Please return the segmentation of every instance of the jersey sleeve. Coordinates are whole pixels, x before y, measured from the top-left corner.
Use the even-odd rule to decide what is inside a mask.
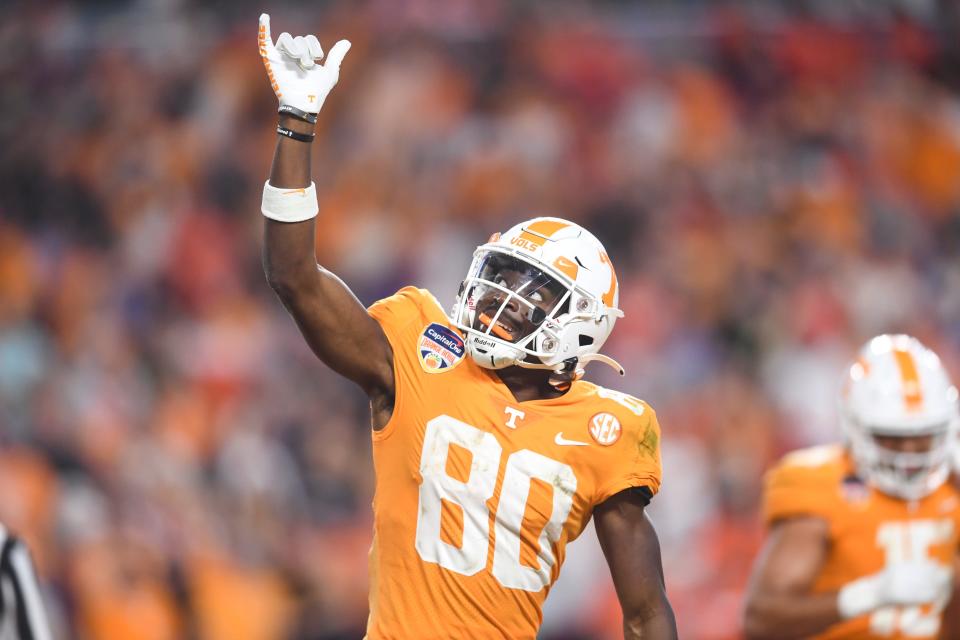
[[[395,386],[394,408],[391,418],[382,430],[372,432],[375,441],[385,438],[394,431],[407,398],[418,396],[420,369],[415,356],[418,334],[422,331],[431,311],[438,313],[438,306],[430,293],[423,289],[409,286],[401,289],[395,294],[374,303],[368,309],[368,313],[379,323],[391,346]]]
[[[368,313],[380,324],[394,351],[396,357],[397,352],[402,349],[406,337],[415,335],[425,316],[425,304],[432,299],[431,294],[425,290],[410,286],[401,289],[393,295],[373,303],[368,309]]]
[[[815,466],[795,463],[788,458],[766,474],[762,510],[765,524],[769,525],[779,520],[801,516],[814,516],[830,520],[834,513],[839,480],[830,465],[819,465]]]
[[[624,434],[615,445],[606,448],[607,452],[600,464],[610,472],[605,473],[597,488],[595,500],[598,504],[626,489],[646,487],[649,499],[658,492],[661,484],[662,474],[660,447],[660,427],[654,410],[644,403],[639,403],[644,409],[639,417],[632,412],[627,412],[631,419],[624,421]]]

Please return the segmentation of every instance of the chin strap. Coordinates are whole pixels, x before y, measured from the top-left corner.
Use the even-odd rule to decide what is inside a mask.
[[[585,364],[591,361],[597,361],[607,365],[616,370],[619,375],[624,377],[625,373],[624,368],[614,359],[606,355],[597,353],[598,354],[589,354],[580,358],[580,363]]]
[[[584,365],[592,361],[596,361],[607,365],[616,370],[620,376],[625,376],[625,369],[614,359],[606,355],[597,353],[584,355],[579,358],[569,358],[558,365],[548,365],[523,361],[519,361],[514,364],[520,367],[530,369],[542,369],[553,370],[560,378],[569,379],[573,374],[573,380],[581,378],[584,373]]]
[[[554,373],[548,378],[548,383],[556,389],[563,392],[567,391],[571,386],[573,382],[583,377],[585,373],[584,369],[578,366],[578,359],[574,356],[563,361],[560,367],[554,369]]]

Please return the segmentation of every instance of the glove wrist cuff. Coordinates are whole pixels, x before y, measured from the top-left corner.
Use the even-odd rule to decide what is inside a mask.
[[[310,113],[288,104],[281,104],[278,110],[278,114],[290,116],[298,120],[312,124],[316,124],[317,120],[317,113]]]

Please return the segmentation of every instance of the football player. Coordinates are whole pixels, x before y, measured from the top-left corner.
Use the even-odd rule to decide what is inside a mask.
[[[493,638],[534,639],[541,623],[541,605],[559,574],[567,543],[578,536],[592,516],[624,614],[624,636],[631,638],[676,638],[675,621],[665,594],[658,539],[643,510],[660,485],[659,427],[653,410],[641,400],[579,380],[585,363],[595,360],[620,368],[599,351],[619,316],[617,278],[601,243],[581,226],[556,218],[539,218],[522,223],[478,247],[450,316],[429,292],[409,286],[365,310],[342,281],[316,263],[313,218],[319,213],[309,161],[317,113],[338,78],[340,64],[351,44],[341,39],[325,57],[315,36],[271,38],[268,16],[262,15],[259,30],[260,53],[280,105],[280,135],[263,198],[265,229],[264,267],[268,279],[316,355],[332,369],[358,384],[370,397],[376,491],[374,501],[374,536],[369,563],[371,582],[368,639]]]
[[[868,342],[848,369],[840,398],[841,420],[846,438],[845,445],[817,447],[790,453],[766,478],[763,515],[769,528],[767,542],[756,563],[745,609],[745,631],[748,638],[940,638],[944,608],[951,595],[960,524],[960,491],[948,478],[958,423],[958,395],[937,355],[911,336],[881,335]]]

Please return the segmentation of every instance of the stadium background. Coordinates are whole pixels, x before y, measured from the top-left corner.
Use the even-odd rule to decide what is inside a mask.
[[[757,502],[763,469],[788,448],[836,439],[833,402],[841,367],[856,346],[877,331],[908,331],[938,350],[956,375],[960,367],[960,24],[954,3],[929,0],[784,3],[622,2],[507,2],[503,0],[381,0],[303,5],[243,1],[117,0],[110,2],[6,2],[0,13],[0,519],[23,534],[33,547],[61,638],[246,640],[359,638],[364,622],[372,476],[363,396],[314,361],[261,274],[259,198],[274,146],[275,103],[253,45],[256,17],[269,10],[276,34],[316,32],[327,47],[339,36],[354,41],[338,84],[322,113],[314,163],[320,196],[318,254],[366,303],[416,282],[450,303],[474,247],[492,231],[534,214],[557,214],[580,221],[603,238],[619,271],[624,312],[607,349],[629,370],[624,382],[596,376],[654,404],[664,428],[665,489],[652,508],[682,638],[697,640],[736,638],[742,589],[761,535]],[[574,547],[546,612],[544,639],[617,638],[619,613],[602,557],[589,530]]]

